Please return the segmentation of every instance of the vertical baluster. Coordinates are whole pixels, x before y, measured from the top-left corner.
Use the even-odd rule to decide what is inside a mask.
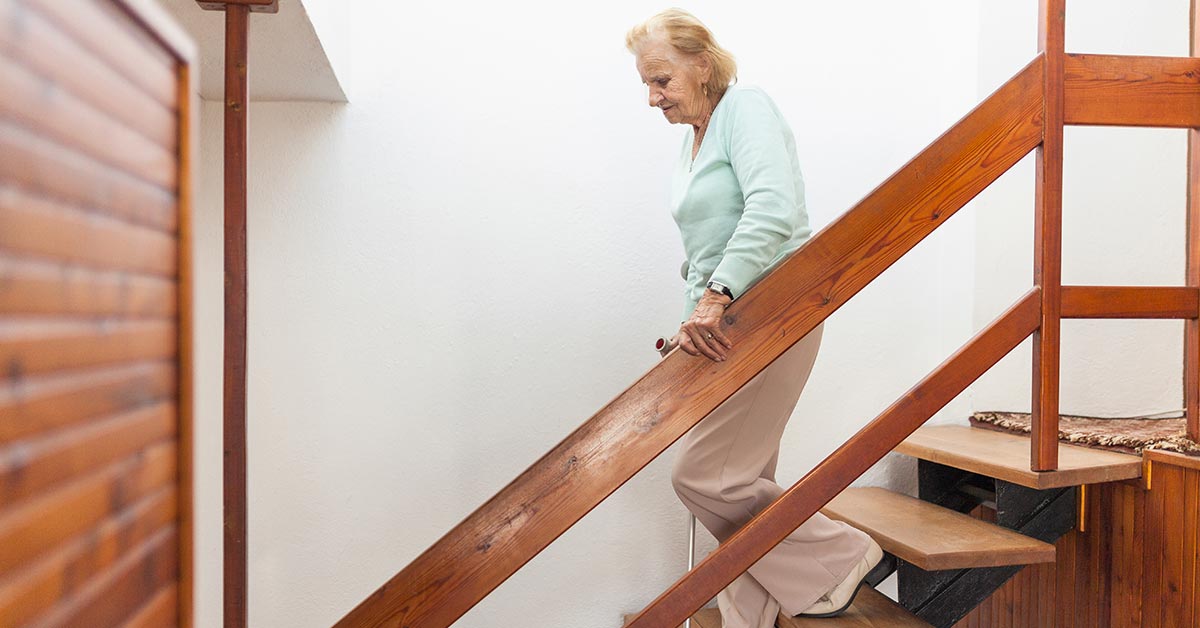
[[[1061,226],[1063,131],[1063,81],[1065,0],[1039,0],[1039,49],[1044,56],[1045,66],[1043,89],[1044,96],[1043,143],[1037,150],[1036,173],[1036,208],[1034,234],[1034,283],[1041,288],[1042,309],[1039,330],[1034,334],[1033,353],[1031,469],[1038,471],[1057,469],[1058,460],[1061,282]]]
[[[1187,131],[1187,210],[1186,249],[1187,253],[1186,284],[1191,287],[1200,287],[1200,129],[1192,128]],[[1185,319],[1184,366],[1183,383],[1188,437],[1200,442],[1200,319]],[[1189,24],[1190,33],[1189,44],[1189,56],[1200,56],[1200,30],[1197,26],[1197,0],[1192,0]]]

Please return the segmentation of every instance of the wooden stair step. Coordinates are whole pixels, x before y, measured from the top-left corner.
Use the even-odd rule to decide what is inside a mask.
[[[779,628],[929,628],[929,624],[913,615],[886,596],[867,586],[863,586],[859,591],[854,602],[846,612],[836,618],[800,619],[788,617],[781,613],[776,620]],[[692,628],[722,628],[722,622],[719,610],[715,608],[706,608],[701,610],[692,616]],[[631,621],[636,614],[625,615],[625,626]]]
[[[929,628],[931,625],[917,617],[886,596],[872,588],[863,585],[850,608],[844,614],[831,618],[793,618],[780,614],[777,620],[777,628]],[[720,628],[719,618],[712,628]]]
[[[1056,471],[1036,472],[1030,470],[1030,437],[961,425],[939,425],[920,427],[894,450],[899,453],[996,478],[1035,489],[1048,489],[1125,480],[1140,477],[1142,473],[1142,461],[1140,456],[1059,443],[1059,467]]]
[[[871,535],[885,550],[922,569],[935,570],[1006,566],[1051,562],[1055,561],[1055,546],[1019,533],[925,501],[876,487],[847,488],[821,510],[828,517],[846,522]]]

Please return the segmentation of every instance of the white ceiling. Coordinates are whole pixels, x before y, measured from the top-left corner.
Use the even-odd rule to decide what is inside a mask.
[[[249,43],[249,92],[251,101],[313,101],[346,102],[347,98],[301,0],[280,0],[278,14],[251,13]],[[223,100],[224,78],[224,12],[202,10],[195,0],[158,0],[193,37],[198,45],[200,63],[201,97],[207,100]]]

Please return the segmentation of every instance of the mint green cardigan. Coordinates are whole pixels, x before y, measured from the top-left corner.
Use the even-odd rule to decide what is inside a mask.
[[[777,106],[760,88],[731,85],[714,110],[694,163],[691,156],[695,132],[689,124],[672,180],[671,213],[680,230],[687,261],[687,273],[683,322],[691,316],[710,279],[729,287],[735,299],[811,237],[794,137]]]

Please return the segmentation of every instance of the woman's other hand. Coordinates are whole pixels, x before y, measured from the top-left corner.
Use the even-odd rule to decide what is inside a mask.
[[[726,360],[728,350],[732,348],[731,343],[721,329],[722,320],[725,309],[731,301],[729,297],[707,289],[689,319],[681,325],[680,331],[675,340],[684,351],[692,355],[703,355],[717,362]]]

